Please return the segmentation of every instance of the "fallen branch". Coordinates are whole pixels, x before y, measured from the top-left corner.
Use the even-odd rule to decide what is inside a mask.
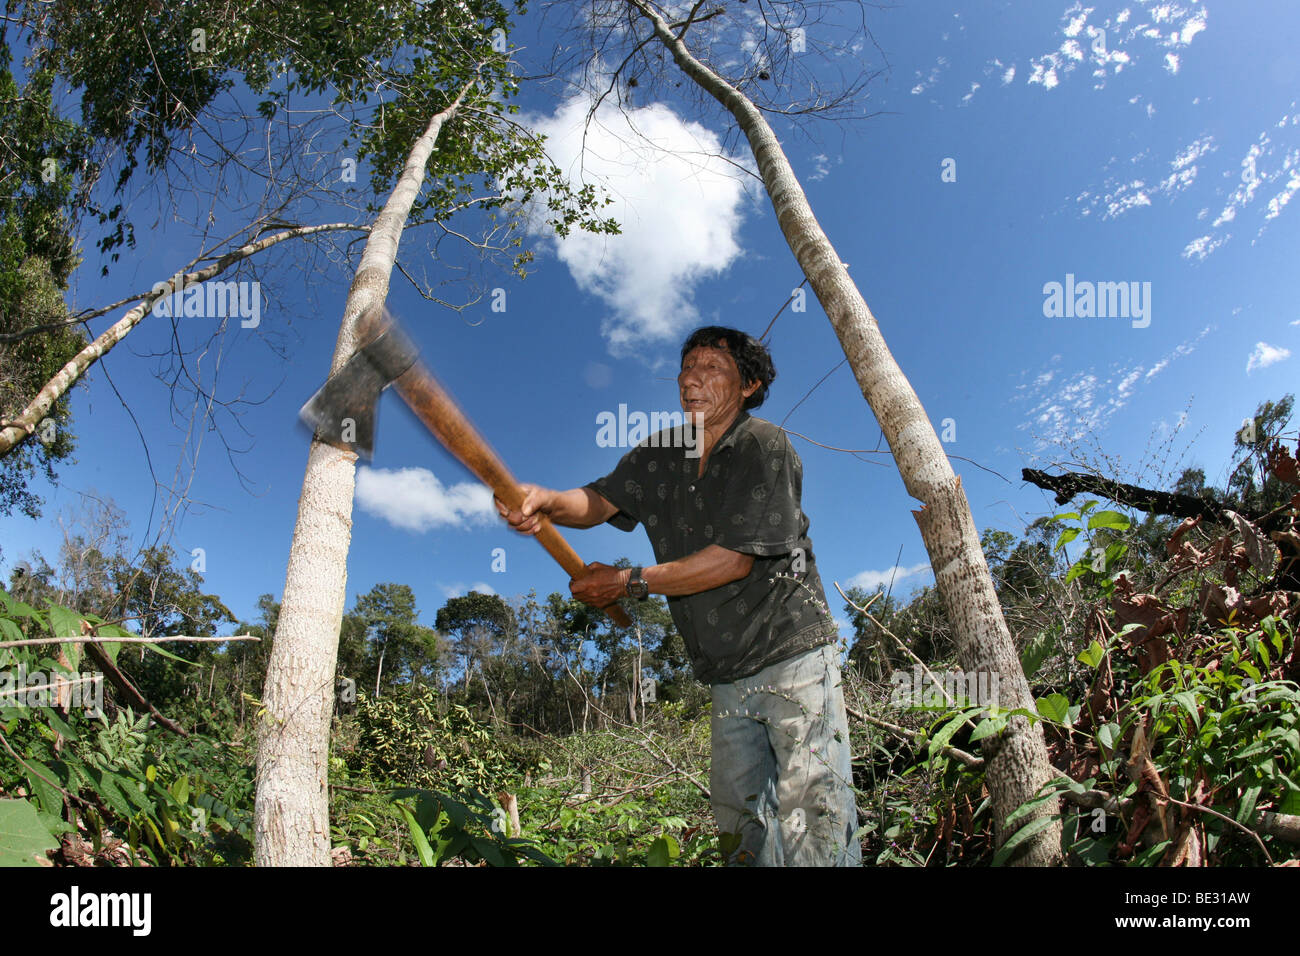
[[[144,644],[154,644],[168,642],[213,642],[220,643],[230,641],[260,641],[261,638],[251,635],[189,637],[185,636],[153,637],[149,638],[139,637],[115,637],[88,635],[83,636],[25,639],[13,641],[0,641],[0,648],[72,643],[87,644],[125,643]]]
[[[158,724],[182,737],[188,737],[189,733],[182,727],[165,716],[151,703],[143,695],[109,657],[98,643],[88,643],[87,650],[117,690],[129,699],[129,703],[137,707],[147,710]]]
[[[1094,494],[1116,503],[1150,513],[1184,518],[1199,517],[1212,523],[1231,523],[1225,509],[1192,495],[1143,488],[1084,473],[1070,472],[1059,475],[1051,475],[1043,471],[1027,468],[1022,470],[1022,479],[1043,489],[1055,492],[1055,502],[1062,506],[1079,494]]]
[[[914,739],[928,737],[925,731],[918,729],[912,730],[856,710],[846,705],[846,711],[849,716],[893,733],[900,737]],[[983,758],[975,756],[959,749],[945,744],[940,750],[943,755],[952,759],[956,760],[972,770],[978,770],[983,768],[985,762]]]

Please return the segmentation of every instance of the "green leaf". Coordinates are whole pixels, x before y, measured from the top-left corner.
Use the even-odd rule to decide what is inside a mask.
[[[1097,732],[1097,738],[1102,747],[1113,753],[1121,737],[1121,729],[1118,724],[1111,722],[1102,725]]]
[[[1172,697],[1192,718],[1195,724],[1199,729],[1200,723],[1200,717],[1198,711],[1198,704],[1194,693],[1190,691],[1184,691],[1172,694]]]
[[[1107,510],[1094,513],[1088,520],[1088,530],[1094,530],[1100,528],[1119,530],[1126,530],[1130,528],[1131,522],[1127,516],[1119,512]]]
[[[992,865],[996,867],[1003,865],[1020,845],[1051,825],[1056,821],[1058,815],[1048,815],[1035,820],[1015,832],[999,849],[993,858]]]
[[[164,649],[160,644],[142,644],[143,647],[166,658],[179,662],[188,666],[200,667],[204,666],[200,662],[190,661]]]
[[[1021,665],[1026,678],[1030,679],[1036,674],[1042,663],[1055,647],[1054,636],[1047,632],[1040,632],[1025,645],[1021,653]]]
[[[1059,551],[1067,544],[1071,542],[1077,538],[1080,532],[1078,528],[1067,528],[1061,532],[1054,546],[1054,551]]]
[[[61,813],[63,807],[62,796],[59,791],[50,781],[62,781],[56,772],[44,764],[32,759],[25,759],[28,770],[26,776],[31,792],[37,799],[42,810],[53,813]]]
[[[6,618],[0,618],[0,633],[5,641],[17,641],[23,639],[23,634],[16,624],[12,621]]]
[[[1068,571],[1065,578],[1065,583],[1067,584],[1091,570],[1090,564],[1081,558],[1080,561],[1076,562]]]
[[[978,741],[988,736],[997,734],[1002,732],[1008,722],[1006,718],[993,719],[985,718],[979,723],[969,739],[973,743]]]
[[[1013,827],[1021,820],[1032,815],[1037,808],[1053,799],[1059,799],[1061,790],[1067,789],[1066,782],[1060,778],[1055,778],[1044,785],[1044,791],[1027,800],[1013,811],[1008,817],[1006,823],[1006,827]]]
[[[1049,525],[1058,521],[1070,519],[1079,520],[1081,516],[1076,512],[1064,512],[1050,517],[1046,523]]]
[[[967,718],[964,713],[959,713],[947,722],[932,738],[929,745],[929,756],[932,758],[942,750],[960,726],[966,722]]]
[[[1289,788],[1277,810],[1278,813],[1293,815],[1300,815],[1300,790]]]
[[[80,637],[82,633],[80,615],[59,605],[50,604],[48,611],[53,636],[67,638]],[[79,667],[83,651],[81,644],[71,643],[63,646],[69,662],[69,667],[74,671]]]
[[[1055,723],[1065,723],[1070,711],[1070,702],[1063,694],[1056,693],[1035,700],[1038,713],[1042,718]]]
[[[672,860],[677,859],[680,854],[680,846],[672,835],[664,835],[657,838],[652,844],[647,853],[647,865],[653,867],[664,867],[669,866]]]
[[[1078,655],[1077,659],[1089,667],[1095,668],[1099,665],[1103,658],[1105,653],[1105,649],[1101,643],[1094,639],[1090,646]]]
[[[431,867],[435,865],[433,850],[430,846],[424,832],[419,825],[412,811],[403,803],[397,803],[398,808],[400,809],[407,821],[408,827],[418,855],[422,865],[426,867]]]
[[[41,823],[35,807],[26,800],[12,799],[0,799],[0,867],[38,866],[51,865],[45,854],[47,850],[57,849],[58,843]]]

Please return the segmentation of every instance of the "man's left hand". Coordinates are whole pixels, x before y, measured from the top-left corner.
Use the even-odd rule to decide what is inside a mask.
[[[626,588],[632,569],[621,569],[598,562],[592,562],[586,566],[584,575],[571,579],[570,589],[574,598],[590,606],[604,609],[626,596]]]

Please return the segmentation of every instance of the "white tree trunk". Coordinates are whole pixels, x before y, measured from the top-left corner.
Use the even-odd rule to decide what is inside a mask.
[[[356,455],[312,439],[287,570],[282,605],[269,660],[260,722],[255,817],[256,862],[263,866],[329,866],[328,773],[329,731],[338,642],[346,595],[346,562],[350,539]],[[455,114],[470,88],[468,84],[450,106],[435,116],[413,146],[393,191],[373,226],[348,295],[330,371],[337,374],[356,350],[360,316],[384,302],[402,231],[424,179],[426,165],[444,123]]]
[[[999,604],[967,500],[938,437],[915,392],[887,348],[874,317],[820,225],[774,133],[757,107],[743,94],[697,60],[659,14],[645,0],[627,0],[654,25],[657,38],[668,48],[679,68],[732,113],[747,138],[785,238],[833,326],[864,395],[883,430],[908,493],[923,504],[914,512],[955,637],[961,665],[966,672],[997,674],[1001,708],[1035,707]],[[1001,845],[1018,827],[1006,828],[1006,817],[1053,776],[1040,728],[1017,716],[1001,736],[985,738],[986,780],[993,802],[996,844]],[[1049,824],[1017,851],[1015,862],[1027,865],[1060,864],[1060,823]],[[1056,812],[1050,800],[1023,824]]]

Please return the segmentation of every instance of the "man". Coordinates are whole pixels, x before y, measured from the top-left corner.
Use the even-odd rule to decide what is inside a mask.
[[[624,570],[596,562],[570,584],[574,597],[592,606],[605,608],[623,597],[645,598],[651,593],[665,595],[699,680],[712,685],[711,800],[720,832],[740,836],[724,841],[733,862],[763,865],[860,865],[848,730],[840,682],[836,628],[829,613],[807,533],[810,522],[801,509],[802,462],[781,429],[748,413],[762,403],[776,374],[768,350],[749,335],[731,328],[707,327],[695,331],[683,345],[678,391],[689,425],[659,433],[627,453],[609,476],[563,493],[527,484],[520,510],[512,511],[497,500],[498,510],[517,531],[535,535],[543,514],[556,524],[583,529],[606,521],[627,532],[644,523],[659,564]]]

